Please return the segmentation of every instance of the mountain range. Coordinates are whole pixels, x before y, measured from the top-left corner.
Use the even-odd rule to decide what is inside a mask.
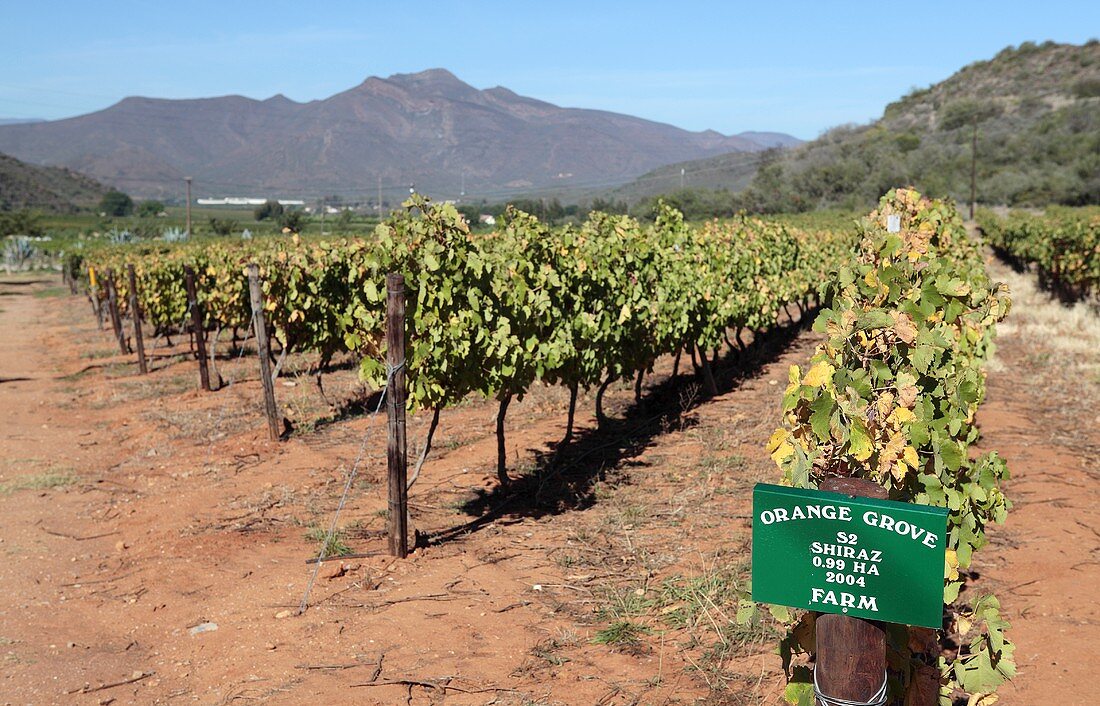
[[[179,197],[183,177],[194,177],[195,195],[316,196],[331,194],[373,203],[381,183],[385,201],[399,200],[413,183],[421,191],[439,197],[455,197],[464,191],[474,197],[502,200],[512,194],[554,190],[581,192],[620,184],[662,165],[721,154],[753,152],[800,143],[786,134],[759,132],[725,135],[712,131],[693,132],[665,124],[606,111],[561,107],[498,87],[479,91],[442,68],[417,73],[368,78],[358,86],[324,99],[301,103],[279,95],[261,101],[237,95],[189,100],[130,97],[98,112],[60,120],[0,126],[0,151],[34,164],[67,167],[142,197]]]

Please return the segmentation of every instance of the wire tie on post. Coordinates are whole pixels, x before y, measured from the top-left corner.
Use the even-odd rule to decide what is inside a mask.
[[[888,699],[888,677],[885,671],[882,684],[876,693],[867,701],[861,701],[844,699],[837,697],[831,697],[823,694],[818,683],[817,670],[815,667],[814,672],[814,681],[813,685],[815,698],[815,704],[822,706],[885,706]]]
[[[391,381],[396,373],[406,368],[406,361],[402,361],[398,366],[391,366],[388,362],[386,365],[386,387],[388,388]]]

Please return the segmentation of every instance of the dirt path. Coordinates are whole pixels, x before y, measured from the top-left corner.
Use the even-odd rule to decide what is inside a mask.
[[[209,395],[196,392],[194,364],[161,343],[151,375],[138,377],[131,359],[118,357],[80,299],[55,295],[55,281],[0,281],[0,501],[0,591],[8,598],[0,608],[0,700],[12,703],[296,703],[567,705],[776,703],[781,684],[771,625],[738,628],[731,619],[748,571],[750,486],[776,476],[762,445],[775,425],[786,367],[809,357],[814,336],[782,332],[719,374],[722,395],[703,403],[689,375],[670,380],[671,361],[662,361],[637,404],[628,383],[609,393],[613,421],[602,430],[583,412],[577,439],[555,463],[549,455],[564,429],[565,394],[551,387],[535,390],[509,415],[509,451],[516,492],[500,493],[494,479],[493,405],[475,402],[445,411],[435,451],[412,495],[413,524],[433,540],[402,563],[377,555],[324,565],[305,615],[293,615],[308,581],[317,528],[328,526],[343,480],[372,421],[361,415],[329,423],[305,379],[280,384],[280,402],[304,432],[279,445],[266,442],[251,356],[219,363],[230,387]],[[1072,380],[1046,375],[1048,336],[1030,336],[1022,329],[1001,337],[1001,368],[989,375],[989,399],[980,416],[985,446],[1002,451],[1012,467],[1015,510],[979,558],[976,591],[996,588],[1014,625],[1021,677],[1004,691],[1003,704],[1090,703],[1079,691],[1095,659],[1096,603],[1088,598],[1098,580],[1095,488],[1096,406],[1057,413],[1060,396],[1073,393]],[[383,546],[384,503],[382,425],[377,425],[339,535],[354,552],[377,553]],[[325,381],[330,394],[353,394],[357,384],[351,369]],[[411,438],[420,438],[426,419],[411,420]]]
[[[1068,309],[1037,289],[1034,275],[1014,273],[998,261],[991,261],[992,275],[1011,284],[1014,311],[999,330],[997,364],[988,377],[988,396],[979,415],[983,449],[995,449],[1007,459],[1012,476],[1007,490],[1014,504],[1005,527],[994,528],[992,545],[978,553],[977,571],[982,575],[972,590],[974,595],[990,589],[996,592],[1012,625],[1011,637],[1017,644],[1018,678],[1003,689],[1002,704],[1092,704],[1097,700],[1087,688],[1100,672],[1100,605],[1095,596],[1100,583],[1100,465],[1097,461],[1100,440],[1100,315],[1083,304]]]

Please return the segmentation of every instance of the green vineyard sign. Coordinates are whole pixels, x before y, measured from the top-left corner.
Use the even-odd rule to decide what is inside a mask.
[[[758,483],[753,494],[752,596],[754,601],[903,624],[939,628],[942,620],[947,509]]]

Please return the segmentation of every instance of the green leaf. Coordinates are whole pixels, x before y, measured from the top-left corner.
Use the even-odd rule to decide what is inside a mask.
[[[786,606],[770,604],[768,607],[770,614],[777,620],[784,623],[789,623],[791,620],[791,615],[789,610]]]
[[[872,309],[859,315],[856,325],[857,330],[865,330],[883,328],[891,328],[894,322],[888,311],[881,309]]]
[[[935,354],[931,346],[921,345],[910,350],[910,359],[917,370],[922,373],[927,373],[932,363]]]
[[[873,446],[871,438],[867,430],[862,421],[858,419],[854,419],[851,423],[849,441],[849,451],[853,457],[860,461],[865,461],[870,457],[873,452]]]
[[[961,447],[953,441],[948,441],[941,444],[939,448],[939,453],[945,466],[952,471],[957,471],[962,465],[965,455]]]
[[[811,405],[812,414],[810,418],[811,426],[816,437],[823,442],[827,442],[831,437],[831,422],[833,413],[837,407],[831,395],[827,392],[823,392]]]
[[[792,706],[814,706],[814,692],[812,683],[802,682],[790,682],[785,688],[783,697],[786,702]]]

